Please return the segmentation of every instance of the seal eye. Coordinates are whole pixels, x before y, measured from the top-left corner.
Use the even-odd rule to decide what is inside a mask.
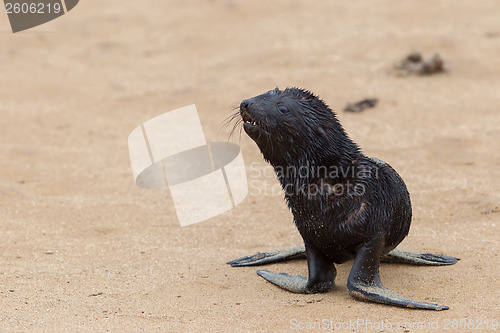
[[[278,111],[283,114],[285,114],[289,113],[289,110],[287,106],[282,104],[281,104],[277,106]]]

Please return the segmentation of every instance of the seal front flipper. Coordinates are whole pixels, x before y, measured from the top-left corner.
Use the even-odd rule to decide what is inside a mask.
[[[304,245],[300,245],[302,246],[297,246],[272,252],[259,253],[249,256],[242,257],[228,262],[226,263],[233,267],[250,266],[254,266],[267,264],[290,260],[295,259],[305,259],[305,249]]]
[[[285,273],[275,273],[265,270],[258,270],[257,274],[269,282],[283,289],[296,293],[301,293],[305,294],[314,293],[307,288],[308,283],[308,279],[306,277],[298,275],[294,276],[289,275]]]
[[[388,289],[382,285],[377,274],[378,283],[367,284],[359,283],[356,285],[349,288],[351,295],[356,299],[403,307],[416,309],[435,310],[439,311],[449,309],[449,307],[436,304],[418,301],[409,298],[398,294]]]
[[[261,270],[257,271],[257,274],[280,288],[296,293],[301,293],[306,294],[327,292],[333,288],[336,275],[336,270],[333,262],[327,259],[318,251],[312,246],[306,244],[305,247],[307,255],[307,259],[309,274],[309,278],[301,276],[292,276],[285,273],[273,273],[266,270]]]
[[[451,265],[455,264],[460,258],[438,254],[409,251],[398,249],[396,248],[383,257],[381,258],[381,262],[392,263],[400,263],[418,265],[438,266]]]
[[[350,293],[356,299],[386,304],[410,308],[437,310],[447,310],[448,306],[442,306],[432,303],[428,303],[414,300],[398,294],[388,289],[382,284],[379,274],[380,256],[384,242],[384,236],[380,234],[369,241],[358,251],[348,279],[347,286]]]

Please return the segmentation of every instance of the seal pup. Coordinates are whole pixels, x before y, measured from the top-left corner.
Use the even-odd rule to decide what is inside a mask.
[[[437,254],[404,251],[395,247],[408,235],[412,214],[410,197],[404,182],[390,165],[378,159],[365,156],[357,145],[349,138],[333,112],[326,103],[309,91],[297,88],[276,89],[243,101],[238,112],[245,131],[257,144],[265,160],[272,165],[284,191],[285,199],[293,215],[295,224],[304,241],[304,245],[267,253],[259,253],[227,262],[232,266],[249,266],[266,264],[298,258],[307,258],[309,277],[293,276],[283,273],[275,273],[265,270],[258,270],[257,274],[278,287],[297,293],[325,293],[333,288],[336,275],[335,265],[354,259],[347,283],[348,292],[357,299],[410,308],[444,310],[447,306],[413,300],[387,289],[382,283],[379,276],[379,262],[394,262],[421,265],[450,265],[456,263],[459,258]]]

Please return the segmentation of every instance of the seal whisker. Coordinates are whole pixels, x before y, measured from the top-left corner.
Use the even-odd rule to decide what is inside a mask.
[[[239,108],[237,107],[233,107],[231,111],[232,113],[227,116],[223,121],[221,125],[221,128],[226,128],[232,124],[232,129],[231,129],[229,134],[227,140],[230,140],[236,129],[237,128],[242,126],[239,126],[243,123],[243,119],[240,116]],[[240,136],[241,138],[241,133]]]
[[[228,141],[231,138],[235,131],[238,127],[240,128],[240,138],[241,136],[241,130],[242,126],[240,126],[243,122],[241,119],[238,119],[234,124],[232,129],[228,137]]]

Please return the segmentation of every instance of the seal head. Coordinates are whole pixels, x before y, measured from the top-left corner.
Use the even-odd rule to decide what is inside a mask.
[[[337,163],[355,158],[359,153],[359,148],[347,135],[335,115],[326,103],[309,91],[297,88],[289,88],[282,90],[276,88],[258,96],[242,101],[240,107],[240,113],[244,123],[243,126],[245,131],[258,145],[266,160],[274,166],[279,165],[302,164],[306,158],[309,162],[320,164]]]

